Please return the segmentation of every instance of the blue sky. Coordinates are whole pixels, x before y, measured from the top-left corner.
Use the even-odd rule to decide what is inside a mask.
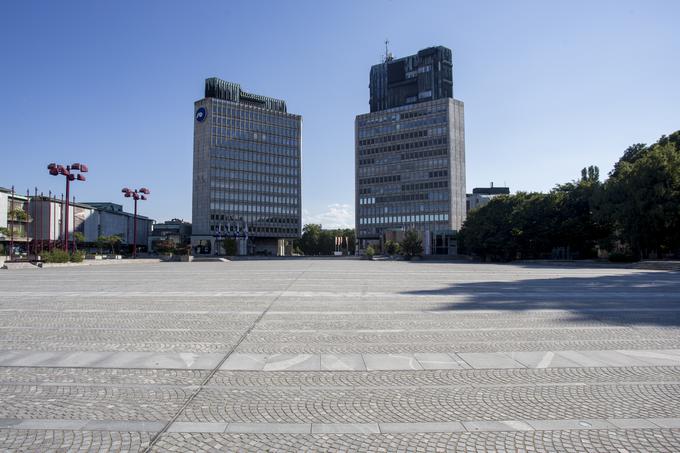
[[[153,193],[140,212],[156,219],[191,218],[191,186],[193,102],[202,97],[204,78],[214,76],[240,83],[245,90],[286,99],[289,111],[303,115],[303,220],[321,222],[326,226],[353,224],[354,115],[367,112],[369,67],[381,60],[386,37],[396,58],[435,44],[452,48],[454,56],[454,95],[465,102],[467,187],[508,184],[512,190],[548,190],[558,183],[577,178],[582,167],[595,164],[604,176],[629,144],[650,141],[680,128],[680,33],[677,26],[680,2],[674,1],[479,1],[225,1],[88,1],[25,1],[2,2],[0,9],[0,153],[3,165],[0,186],[62,191],[63,181],[47,175],[46,163],[87,162],[91,169],[87,182],[73,188],[78,201],[119,201],[131,209],[119,190],[124,186],[148,186]]]

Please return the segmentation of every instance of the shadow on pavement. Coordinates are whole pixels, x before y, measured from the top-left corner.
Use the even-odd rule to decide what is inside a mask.
[[[567,310],[577,315],[572,320],[591,319],[614,324],[642,324],[664,326],[680,326],[680,274],[673,272],[641,272],[624,275],[589,277],[570,277],[530,279],[511,281],[491,281],[458,283],[437,289],[408,291],[401,293],[422,296],[456,296],[452,302],[439,310],[457,311],[474,310],[478,311],[491,310],[523,311],[536,310]]]

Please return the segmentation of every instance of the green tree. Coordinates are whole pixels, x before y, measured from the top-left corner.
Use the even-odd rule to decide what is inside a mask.
[[[112,254],[116,253],[119,249],[119,247],[122,242],[122,238],[120,235],[116,235],[106,236],[102,235],[97,238],[96,243],[98,249],[101,253],[106,248],[108,248]]]
[[[385,250],[387,254],[391,255],[395,255],[399,253],[401,248],[399,243],[396,242],[391,240],[389,240],[385,242]]]
[[[78,231],[73,233],[73,237],[78,244],[83,244],[85,241],[85,237],[84,233]]]
[[[176,245],[174,241],[170,239],[166,239],[162,240],[154,242],[154,249],[161,254],[165,254],[169,255],[173,254],[176,250]]]
[[[238,251],[237,242],[235,238],[228,237],[223,240],[223,246],[225,250],[225,254],[228,256],[234,256],[238,254]]]
[[[307,224],[303,227],[303,231],[299,243],[299,247],[305,255],[317,255],[319,252],[319,241],[321,234],[322,228],[320,224]]]
[[[405,234],[404,238],[400,244],[400,247],[404,255],[407,257],[420,256],[423,252],[422,241],[417,231],[413,230],[408,230]]]
[[[337,237],[343,238],[341,249],[346,250],[349,254],[354,250],[356,241],[354,229],[334,229],[326,230],[319,224],[306,224],[303,228],[303,232],[301,238],[294,243],[294,248],[298,249],[305,255],[332,255],[336,249],[336,245],[335,241]]]
[[[513,228],[512,219],[513,210],[520,200],[517,196],[496,196],[480,208],[470,211],[465,222],[458,235],[460,252],[481,257],[483,261],[490,260],[497,260],[506,261],[514,258],[516,254],[516,238],[525,232],[520,228]]]
[[[636,151],[632,157],[626,153],[617,163],[615,170],[605,184],[601,207],[602,215],[613,224],[615,239],[629,248],[632,254],[638,258],[647,258],[652,252],[661,257],[678,252],[680,248],[680,130],[668,136],[662,137],[657,143]]]
[[[372,245],[368,245],[365,251],[366,256],[370,258],[372,258],[375,254],[376,253],[374,248]]]
[[[24,222],[29,220],[29,216],[23,209],[19,208],[14,208],[8,212],[8,218],[11,220]]]

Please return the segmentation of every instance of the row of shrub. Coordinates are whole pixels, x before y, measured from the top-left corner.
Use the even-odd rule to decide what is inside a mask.
[[[78,263],[83,261],[85,257],[85,251],[75,251],[71,253],[58,249],[54,250],[45,252],[41,255],[42,259],[45,263],[66,263],[71,262]]]

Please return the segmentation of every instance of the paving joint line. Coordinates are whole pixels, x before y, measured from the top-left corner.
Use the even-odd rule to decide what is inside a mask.
[[[267,313],[277,300],[302,277],[305,273],[313,264],[312,263],[304,269],[300,271],[298,276],[292,280],[289,284],[276,295],[259,316],[255,319],[250,327],[243,333],[239,339],[222,358],[210,372],[201,382],[177,412],[151,439],[148,445],[144,450],[144,453],[150,453],[153,447],[161,437],[179,417],[200,392],[205,384],[207,384],[231,355],[249,335],[260,321]]]

